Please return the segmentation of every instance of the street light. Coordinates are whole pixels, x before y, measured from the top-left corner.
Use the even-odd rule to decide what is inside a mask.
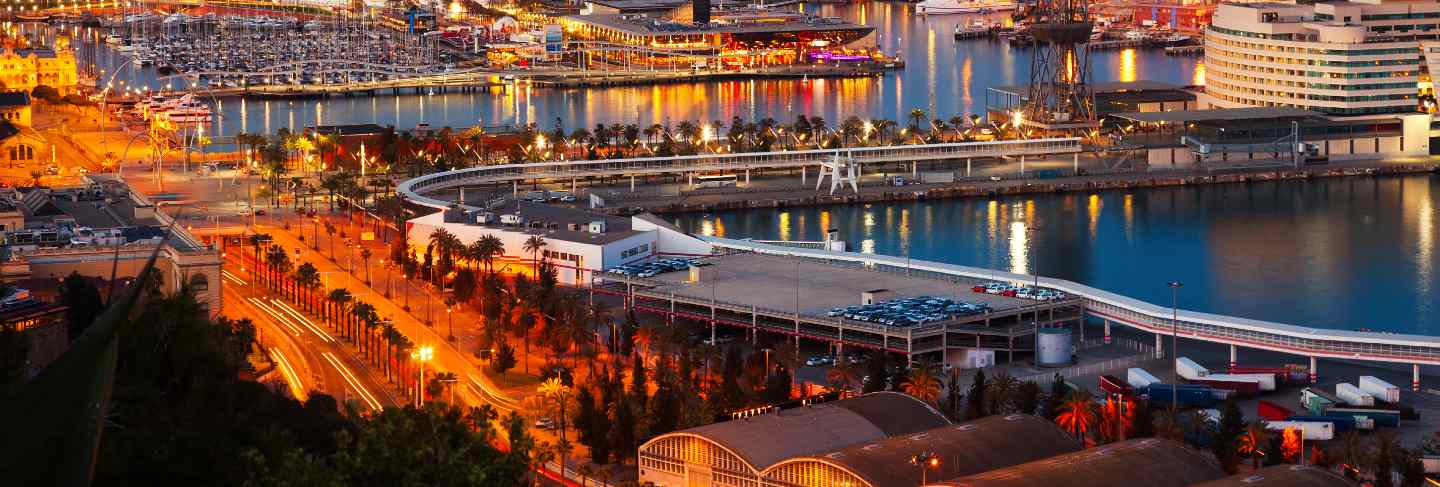
[[[1171,408],[1173,412],[1178,404],[1178,356],[1178,289],[1184,285],[1178,281],[1172,281],[1167,284],[1172,291],[1172,381],[1171,385],[1172,393],[1172,399]]]
[[[433,348],[429,346],[423,346],[412,352],[411,357],[420,363],[416,388],[416,396],[417,406],[424,406],[424,396],[423,392],[424,382],[424,365],[433,358]]]
[[[929,451],[924,451],[911,457],[910,460],[911,465],[919,467],[922,475],[921,487],[928,483],[928,470],[938,468],[940,464],[939,454]]]

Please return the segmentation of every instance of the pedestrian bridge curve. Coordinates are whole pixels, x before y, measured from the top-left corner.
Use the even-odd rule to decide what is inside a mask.
[[[599,177],[638,176],[745,171],[756,169],[778,169],[817,166],[840,161],[862,167],[866,164],[980,158],[1016,157],[1077,154],[1082,151],[1081,138],[1045,138],[1024,140],[867,147],[660,157],[527,163],[472,167],[426,175],[404,181],[397,186],[397,192],[411,202],[438,209],[445,209],[457,203],[426,195],[434,192],[475,185],[550,179],[581,179]]]

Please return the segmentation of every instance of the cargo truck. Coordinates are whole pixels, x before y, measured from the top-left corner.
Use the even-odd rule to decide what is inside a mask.
[[[1369,407],[1374,406],[1375,402],[1374,396],[1364,392],[1355,385],[1348,383],[1337,383],[1335,396],[1343,401],[1347,404],[1353,406]]]
[[[1376,426],[1393,427],[1398,427],[1400,424],[1400,412],[1396,410],[1355,407],[1341,407],[1337,406],[1328,408],[1326,412],[1326,416],[1350,416],[1356,418],[1367,418],[1373,421]]]
[[[1194,380],[1202,378],[1208,375],[1208,369],[1200,365],[1187,357],[1179,357],[1175,362],[1176,371],[1179,377],[1189,380]]]
[[[1099,379],[1099,388],[1108,394],[1118,395],[1124,397],[1128,397],[1133,395],[1134,389],[1130,384],[1111,375],[1102,375]]]
[[[1260,387],[1258,381],[1231,378],[1216,376],[1206,376],[1195,379],[1190,379],[1189,382],[1193,384],[1204,385],[1216,389],[1221,389],[1233,391],[1238,395],[1248,397],[1258,395],[1260,391]]]
[[[1334,439],[1336,427],[1334,423],[1330,422],[1294,421],[1274,421],[1266,423],[1266,429],[1274,431],[1283,431],[1289,429],[1294,429],[1300,431],[1304,439],[1313,441],[1317,440],[1322,441]]]
[[[1342,433],[1356,429],[1373,429],[1375,425],[1374,421],[1343,415],[1303,415],[1293,415],[1285,420],[1290,421],[1323,422],[1329,422],[1334,423],[1336,433]]]
[[[1258,416],[1267,421],[1282,421],[1295,414],[1292,410],[1266,400],[1261,400],[1258,404]]]
[[[1257,382],[1261,391],[1275,391],[1278,385],[1274,374],[1215,374],[1211,373],[1207,378],[1222,378],[1231,379],[1248,380]]]
[[[1308,381],[1308,367],[1298,364],[1288,364],[1280,366],[1248,366],[1238,365],[1229,367],[1228,372],[1232,374],[1246,374],[1261,373],[1274,374],[1280,382],[1301,382]]]
[[[1149,400],[1151,405],[1161,405],[1168,406],[1174,399],[1176,407],[1209,408],[1220,402],[1209,386],[1187,385],[1174,386],[1157,382],[1149,385],[1143,389],[1145,397]]]
[[[1358,386],[1360,390],[1374,397],[1375,400],[1387,403],[1398,403],[1400,399],[1399,388],[1373,376],[1359,376]]]
[[[1141,368],[1129,368],[1127,371],[1127,383],[1134,388],[1138,390],[1146,387],[1153,383],[1161,382],[1153,375]]]

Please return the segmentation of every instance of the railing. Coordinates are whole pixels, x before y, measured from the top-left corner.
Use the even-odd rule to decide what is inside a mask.
[[[1020,284],[1037,283],[1041,287],[1062,291],[1081,298],[1087,315],[1156,333],[1175,333],[1187,338],[1314,357],[1335,358],[1411,364],[1440,364],[1440,337],[1408,334],[1351,331],[1308,327],[1193,311],[1172,309],[1071,281],[890,256],[774,246],[749,241],[700,236],[718,248],[849,263],[870,269],[900,268],[914,275],[947,276],[946,280],[999,281]],[[1178,314],[1178,321],[1171,321],[1172,312]]]
[[[817,165],[842,158],[858,164],[977,157],[993,157],[1079,153],[1081,149],[1080,138],[1049,138],[1027,140],[955,143],[726,154],[712,154],[689,156],[637,158],[584,161],[567,161],[481,166],[431,174],[404,181],[395,190],[410,202],[443,210],[455,203],[421,195],[425,193],[462,186],[511,181],[611,176],[685,173],[713,171],[731,171],[770,168],[794,168]]]

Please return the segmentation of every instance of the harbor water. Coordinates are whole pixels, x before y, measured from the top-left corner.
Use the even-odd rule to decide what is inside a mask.
[[[677,123],[684,120],[729,121],[735,117],[753,121],[769,117],[786,123],[801,114],[836,122],[850,116],[904,120],[915,107],[942,118],[983,112],[986,87],[1027,83],[1032,51],[989,39],[954,40],[954,27],[972,22],[977,15],[915,16],[913,4],[869,2],[851,5],[805,5],[807,11],[876,27],[876,33],[854,45],[875,47],[905,60],[907,68],[872,78],[836,79],[769,79],[576,89],[531,88],[523,85],[483,92],[389,95],[385,94],[309,99],[213,99],[218,116],[211,129],[220,136],[241,133],[272,133],[283,126],[293,129],[322,124],[375,123],[405,129],[424,123],[436,127],[496,126],[534,123],[549,130],[559,117],[568,129],[600,123]],[[1180,84],[1203,84],[1204,70],[1197,57],[1168,57],[1160,49],[1129,49],[1093,53],[1092,66],[1094,81],[1152,80]],[[104,35],[97,29],[73,28],[82,63],[112,72],[129,57],[97,41]],[[175,78],[162,79],[153,67],[129,63],[114,78],[116,86],[156,89],[183,88],[183,81]],[[988,14],[997,21],[1007,14]]]
[[[1329,179],[1301,182],[1272,182],[1053,195],[843,206],[751,210],[671,217],[681,228],[703,234],[739,238],[822,241],[825,228],[837,229],[853,250],[1065,278],[1167,306],[1171,301],[1168,281],[1180,280],[1179,304],[1183,308],[1315,327],[1427,334],[1440,333],[1440,285],[1436,282],[1440,264],[1440,175]]]

